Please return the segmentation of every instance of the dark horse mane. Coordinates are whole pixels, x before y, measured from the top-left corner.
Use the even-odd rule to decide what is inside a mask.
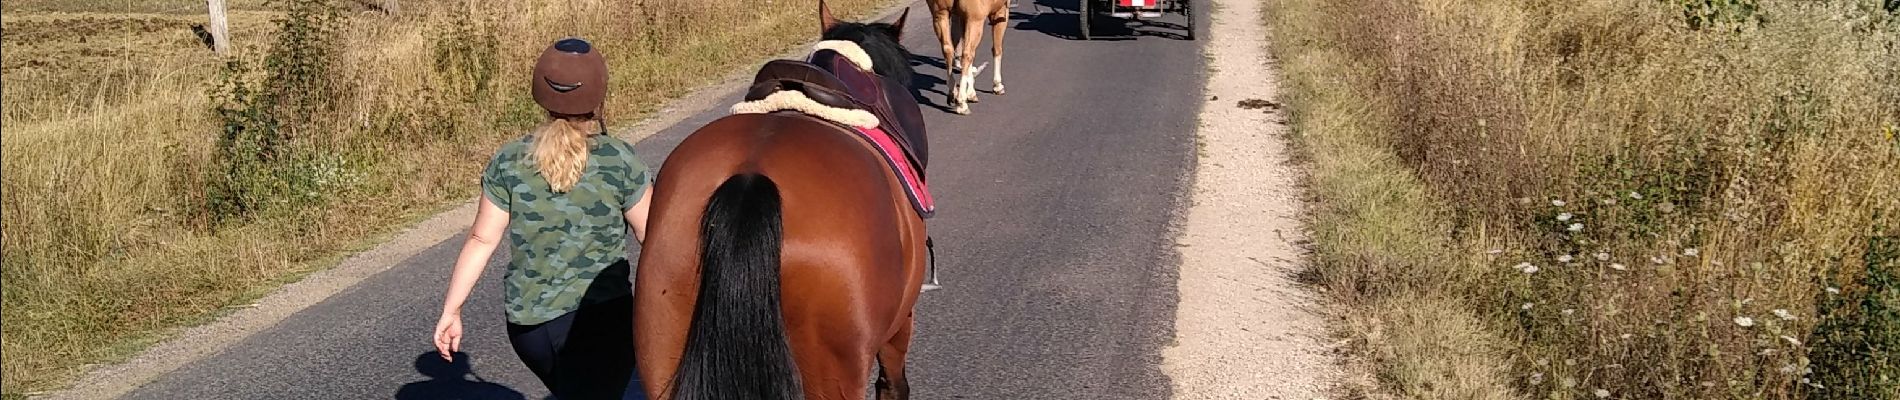
[[[892,23],[864,23],[840,21],[820,36],[824,40],[844,40],[856,43],[871,57],[874,64],[873,69],[876,74],[895,80],[909,88],[915,73],[910,62],[911,52],[898,41],[900,30]]]

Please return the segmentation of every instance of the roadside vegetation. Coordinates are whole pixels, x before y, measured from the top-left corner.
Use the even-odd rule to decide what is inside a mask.
[[[569,33],[590,38],[607,54],[614,69],[607,118],[625,125],[651,113],[663,101],[816,36],[815,8],[806,2],[605,0],[487,2],[443,0],[403,0],[399,13],[385,13],[368,2],[333,0],[230,0],[233,54],[222,58],[211,53],[199,28],[207,20],[203,1],[20,1],[4,5],[4,141],[0,143],[0,287],[2,393],[10,397],[61,387],[88,365],[118,361],[183,326],[207,321],[306,273],[323,268],[420,218],[472,198],[475,175],[495,145],[529,128],[539,118],[521,80],[544,45]],[[833,0],[831,6],[845,18],[865,18],[884,0]]]
[[[1888,0],[1785,1],[1725,0],[1713,1],[1265,0],[1278,63],[1286,77],[1296,139],[1311,170],[1316,267],[1313,277],[1341,305],[1342,329],[1364,378],[1352,394],[1371,398],[1472,399],[1728,399],[1900,399],[1900,2]]]

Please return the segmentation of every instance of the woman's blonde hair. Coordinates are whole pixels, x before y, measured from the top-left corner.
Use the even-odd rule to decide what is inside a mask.
[[[535,163],[538,170],[556,193],[565,193],[577,183],[587,164],[587,158],[590,151],[590,137],[597,122],[591,118],[564,118],[556,117],[541,126],[534,132],[535,139],[531,153],[531,158]]]

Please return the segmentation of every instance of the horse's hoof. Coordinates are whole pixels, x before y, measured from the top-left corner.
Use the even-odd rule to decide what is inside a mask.
[[[967,115],[971,114],[970,108],[966,105],[961,105],[955,108],[954,112],[960,115]]]
[[[996,84],[993,90],[993,94],[998,95],[1006,95],[1005,87],[1000,84]]]

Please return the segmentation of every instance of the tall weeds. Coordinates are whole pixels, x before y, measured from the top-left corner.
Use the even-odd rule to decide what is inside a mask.
[[[1900,225],[1900,85],[1900,26],[1891,1],[1660,1],[1270,0],[1276,40],[1294,86],[1296,127],[1313,158],[1320,209],[1347,207],[1319,215],[1321,274],[1358,316],[1392,314],[1391,299],[1430,299],[1455,309],[1417,311],[1416,318],[1475,316],[1469,327],[1392,331],[1393,317],[1352,327],[1387,391],[1410,397],[1689,398],[1900,398],[1894,336],[1900,334],[1892,243]],[[1438,364],[1448,353],[1503,367],[1466,380],[1407,373],[1417,366]],[[1342,168],[1388,159],[1374,170],[1405,177],[1392,186],[1327,186]],[[1403,200],[1378,204],[1399,219],[1367,219],[1374,206],[1353,203],[1396,195]],[[1408,346],[1496,343],[1460,352],[1405,351]],[[1467,340],[1398,340],[1450,333]],[[1341,112],[1334,102],[1362,102],[1356,112]],[[1341,143],[1371,146],[1345,154]]]

